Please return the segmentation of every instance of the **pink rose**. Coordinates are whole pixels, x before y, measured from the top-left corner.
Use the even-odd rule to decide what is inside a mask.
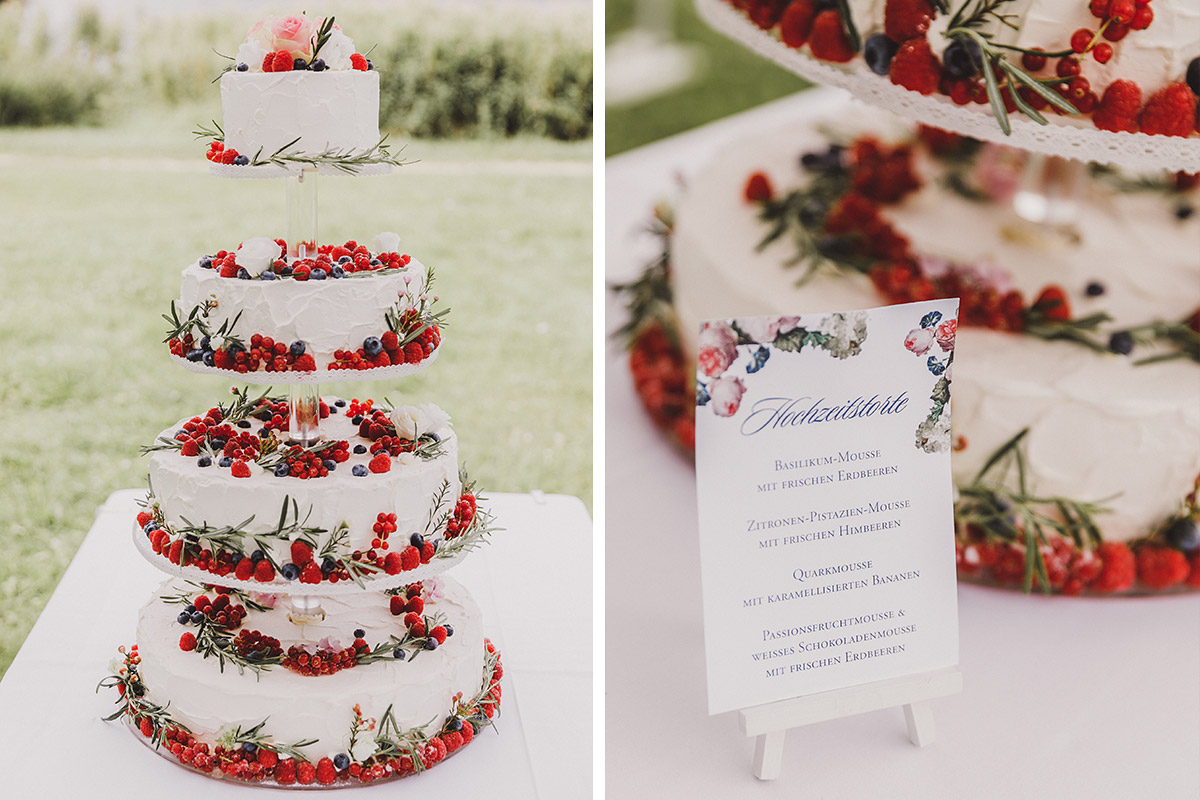
[[[708,389],[711,398],[710,402],[716,415],[726,417],[734,415],[738,410],[742,398],[745,392],[745,386],[739,377],[721,377],[713,380]]]
[[[705,323],[698,338],[698,359],[701,372],[706,376],[715,378],[723,373],[737,358],[737,336],[731,326],[723,322]]]
[[[271,33],[274,38],[272,50],[286,50],[295,58],[311,58],[312,39],[316,31],[316,25],[304,15],[275,18],[271,25]]]
[[[935,335],[937,341],[942,350],[946,352],[953,351],[957,326],[957,319],[951,319],[944,322],[937,327]]]
[[[778,334],[785,334],[795,329],[799,324],[800,320],[800,316],[781,316],[778,320]]]
[[[748,317],[736,320],[739,328],[752,340],[759,343],[772,343],[777,336],[780,322],[779,318],[763,317]]]
[[[931,347],[934,341],[934,332],[926,328],[916,328],[909,332],[904,341],[904,346],[918,356],[925,354]]]

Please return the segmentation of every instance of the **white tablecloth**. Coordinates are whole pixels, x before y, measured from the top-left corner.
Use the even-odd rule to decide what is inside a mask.
[[[751,773],[752,742],[739,734],[735,714],[707,717],[693,467],[658,435],[638,405],[623,352],[612,346],[607,355],[606,406],[606,754],[608,795],[615,798],[779,796],[793,798],[1152,798],[1190,800],[1200,797],[1200,601],[1197,596],[1092,600],[1031,596],[965,585],[959,589],[963,694],[933,702],[938,741],[923,750],[908,744],[901,710],[893,709],[801,728],[787,734],[782,777],[773,783],[759,783]],[[655,248],[640,235],[655,202],[675,195],[677,177],[695,171],[720,145],[745,133],[784,123],[837,96],[836,90],[817,90],[765,106],[609,160],[606,173],[607,277],[615,281],[634,277]],[[611,296],[606,303],[609,331],[624,318]]]
[[[505,665],[503,712],[496,725],[499,735],[487,732],[446,766],[395,784],[382,784],[355,790],[375,794],[413,792],[432,797],[483,796],[516,800],[590,797],[591,790],[592,698],[591,615],[591,522],[581,501],[570,496],[490,494],[488,503],[503,531],[450,573],[471,590],[483,611],[485,632],[501,649]],[[164,576],[136,553],[129,533],[135,499],[145,492],[128,490],[114,493],[98,511],[96,521],[55,592],[0,685],[0,799],[17,800],[40,798],[110,798],[129,792],[145,797],[205,797],[244,796],[263,791],[230,781],[220,782],[187,772],[148,752],[120,725],[101,721],[113,708],[113,690],[93,691],[120,644],[133,643],[137,612]]]

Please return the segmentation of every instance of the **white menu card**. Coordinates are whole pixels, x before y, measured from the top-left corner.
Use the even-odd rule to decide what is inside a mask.
[[[851,312],[733,319],[703,323],[698,344],[696,455],[704,614],[710,714],[956,665],[958,641],[950,456],[950,407],[958,300],[948,299]]]

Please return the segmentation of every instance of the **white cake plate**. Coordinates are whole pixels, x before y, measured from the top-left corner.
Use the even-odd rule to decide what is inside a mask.
[[[1010,114],[1011,135],[1004,135],[987,105],[958,106],[942,94],[925,96],[891,83],[886,77],[874,74],[860,57],[845,65],[821,61],[784,44],[773,32],[762,30],[724,0],[694,0],[698,13],[711,27],[762,56],[811,81],[848,90],[861,99],[912,120],[965,135],[1048,155],[1088,162],[1102,162],[1138,171],[1161,169],[1175,171],[1200,172],[1200,139],[1098,130],[1088,121],[1054,116],[1048,125],[1041,125],[1021,114]]]
[[[433,578],[461,563],[473,551],[463,550],[450,557],[439,557],[414,569],[391,575],[381,572],[372,577],[363,577],[363,587],[352,580],[333,582],[325,581],[315,584],[302,583],[299,579],[290,582],[280,576],[270,582],[237,579],[233,574],[222,576],[194,567],[176,564],[154,551],[148,537],[135,520],[131,528],[136,549],[151,565],[165,573],[199,584],[208,584],[263,594],[280,594],[304,596],[339,597],[358,595],[365,591],[382,592]]]
[[[271,386],[278,385],[318,384],[348,382],[363,382],[401,378],[418,373],[435,361],[440,350],[440,346],[432,351],[430,355],[417,364],[406,364],[360,370],[318,370],[311,372],[269,372],[263,371],[240,373],[235,371],[206,366],[201,362],[193,362],[181,357],[170,354],[171,359],[188,370],[199,374],[216,375],[242,383]]]
[[[209,173],[214,176],[228,178],[263,179],[298,176],[302,171],[314,169],[311,165],[296,164],[292,166],[280,166],[271,164],[258,166],[223,164],[209,162]],[[386,175],[394,171],[394,165],[386,163],[375,163],[358,166],[349,171],[325,164],[316,166],[318,174],[326,176],[339,176],[356,177]]]

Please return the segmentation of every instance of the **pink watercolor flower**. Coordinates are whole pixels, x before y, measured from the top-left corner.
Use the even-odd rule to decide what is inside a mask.
[[[704,324],[698,339],[698,359],[701,371],[704,375],[714,378],[722,374],[737,359],[737,336],[732,327],[722,321]]]
[[[976,161],[973,171],[978,187],[995,201],[1006,202],[1014,195],[1020,183],[1027,155],[1023,151],[1004,145],[985,143]]]
[[[944,352],[948,352],[954,349],[957,326],[957,319],[949,319],[937,327],[935,334],[936,341]]]
[[[316,31],[316,27],[313,21],[302,15],[296,16],[277,17],[271,24],[271,33],[274,39],[272,50],[286,50],[295,58],[311,58],[312,39]]]
[[[746,390],[744,385],[739,377],[721,377],[714,380],[709,386],[710,402],[716,416],[729,417],[735,414],[739,409],[741,400]]]
[[[745,317],[736,320],[738,327],[754,341],[760,343],[772,343],[778,334],[780,318],[764,317]]]
[[[934,342],[935,336],[932,330],[925,328],[915,328],[908,333],[904,341],[904,346],[916,355],[920,356],[924,354],[930,349]]]

